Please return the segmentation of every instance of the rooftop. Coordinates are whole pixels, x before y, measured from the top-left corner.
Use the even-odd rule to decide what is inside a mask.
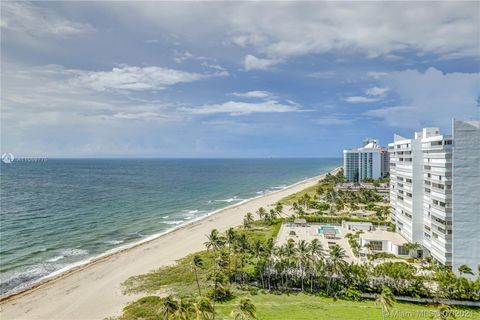
[[[383,241],[387,240],[398,246],[401,246],[409,242],[402,237],[402,236],[395,232],[391,232],[379,230],[374,230],[376,231],[368,231],[361,234],[360,235],[361,238],[366,240]]]

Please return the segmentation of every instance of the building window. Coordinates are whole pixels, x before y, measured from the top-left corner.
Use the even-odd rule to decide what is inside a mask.
[[[382,241],[373,241],[373,240],[368,243],[372,244],[372,250],[375,251],[382,251],[383,246],[382,245]]]

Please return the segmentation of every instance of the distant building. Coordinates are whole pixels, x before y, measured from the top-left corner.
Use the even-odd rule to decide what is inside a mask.
[[[343,151],[344,157],[344,173],[345,177],[348,182],[360,182],[367,178],[371,178],[376,179],[387,176],[389,172],[389,157],[388,150],[379,146],[377,140],[373,139],[364,139],[362,147],[345,150]]]
[[[446,266],[451,266],[455,272],[463,263],[474,269],[480,264],[480,198],[477,193],[480,188],[480,128],[478,121],[462,121],[454,120],[453,125],[453,136],[441,134],[439,128],[425,128],[420,132],[416,132],[413,140],[394,135],[394,142],[389,144],[390,160],[390,202],[392,209],[392,220],[396,225],[396,231],[410,242],[416,242],[422,245],[423,254]]]

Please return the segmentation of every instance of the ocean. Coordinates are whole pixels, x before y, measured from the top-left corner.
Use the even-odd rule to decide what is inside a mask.
[[[327,172],[341,165],[341,159],[323,159],[50,159],[45,162],[15,162],[0,166],[0,295],[13,293],[29,286],[47,276],[64,270],[127,244],[141,241],[182,224],[238,202],[283,188],[298,181]]]

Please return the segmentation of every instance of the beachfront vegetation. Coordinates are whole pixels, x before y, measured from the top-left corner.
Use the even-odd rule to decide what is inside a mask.
[[[379,319],[392,307],[386,304],[390,294],[400,296],[439,298],[480,301],[480,281],[455,276],[452,272],[432,266],[435,271],[432,276],[418,275],[415,267],[403,262],[389,262],[377,265],[346,263],[344,250],[336,245],[324,249],[319,242],[290,241],[279,247],[273,241],[284,219],[276,217],[282,213],[259,210],[256,214],[260,219],[238,228],[232,228],[223,233],[214,230],[206,237],[205,250],[179,260],[176,265],[161,268],[153,272],[129,279],[124,285],[127,293],[144,293],[154,295],[139,300],[127,306],[121,319],[229,319],[313,319],[309,311],[315,312],[316,320],[339,309],[337,304],[347,306],[342,319]],[[194,308],[201,300],[206,309],[209,304],[215,313],[202,313]],[[365,297],[377,298],[381,305],[375,305],[373,301],[364,301]],[[436,308],[407,305],[411,308],[434,310]],[[157,295],[172,295],[163,299]],[[322,310],[322,317],[314,311]],[[184,311],[174,311],[181,306]]]
[[[376,180],[372,181],[368,180],[367,185],[351,187],[338,188],[344,181],[343,171],[340,169],[336,175],[327,174],[325,178],[316,185],[284,198],[279,203],[291,206],[295,216],[305,218],[309,222],[334,222],[338,223],[342,221],[363,221],[386,225],[393,231],[395,226],[389,222],[389,216],[390,208],[387,195],[389,191],[384,188],[389,179]],[[383,188],[383,196],[377,191]]]
[[[231,312],[237,308],[241,297],[248,297],[256,308],[256,317],[260,320],[329,320],[333,319],[352,320],[382,320],[381,305],[373,300],[351,301],[299,293],[281,294],[258,293],[253,295],[246,292],[239,292],[239,296],[227,302],[219,304],[215,308],[216,315],[215,319],[235,319]],[[395,317],[408,320],[419,319],[446,319],[447,314],[457,314],[456,320],[477,318],[480,314],[477,310],[458,308],[449,309],[445,313],[445,306],[431,306],[397,302],[389,309],[390,319]],[[157,296],[148,296],[129,305],[125,310],[121,320],[160,320],[158,313],[161,307],[161,298]],[[192,314],[189,319],[212,319],[212,313],[206,313],[198,318]],[[452,316],[447,319],[454,319]]]

